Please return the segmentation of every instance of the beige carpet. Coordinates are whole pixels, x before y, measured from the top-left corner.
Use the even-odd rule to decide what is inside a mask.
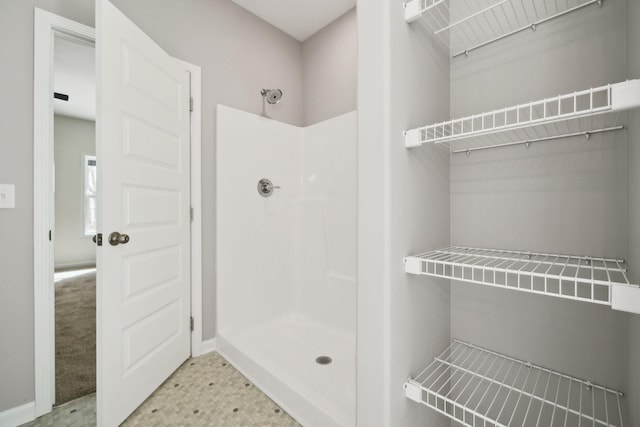
[[[55,284],[55,356],[56,406],[96,391],[96,286],[95,273],[89,273],[76,277],[63,280]]]

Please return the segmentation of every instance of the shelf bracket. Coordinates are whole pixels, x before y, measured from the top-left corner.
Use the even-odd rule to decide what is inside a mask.
[[[404,384],[403,389],[404,387],[405,395],[406,397],[414,401],[419,403],[423,403],[422,390],[421,385],[413,380],[414,379],[409,378]]]
[[[611,107],[612,111],[620,111],[632,109],[640,107],[640,79],[635,79],[611,85]]]
[[[611,308],[615,310],[623,311],[638,314],[640,314],[640,287],[633,285],[627,286],[615,285],[611,287]]]
[[[421,129],[417,128],[415,129],[411,129],[404,132],[405,146],[407,148],[411,148],[418,147],[422,145],[421,140]]]
[[[420,5],[421,1],[419,0],[412,0],[404,4],[405,12],[405,19],[407,23],[412,22],[420,18],[422,14],[420,9]]]
[[[416,257],[407,257],[403,259],[405,266],[405,272],[410,274],[414,274],[418,275],[422,273],[421,270],[421,263],[420,258]]]

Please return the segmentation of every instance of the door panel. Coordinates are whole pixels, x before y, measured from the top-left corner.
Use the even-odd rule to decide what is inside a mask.
[[[190,290],[189,85],[188,74],[178,61],[168,55],[107,0],[97,0],[97,84],[98,88],[97,139],[98,174],[98,229],[103,235],[103,246],[98,248],[98,311],[97,315],[98,375],[98,426],[116,427],[141,403],[190,355]],[[115,231],[128,234],[128,244],[109,245],[109,234]]]
[[[123,188],[124,208],[124,226],[129,229],[141,229],[160,226],[167,227],[176,227],[186,220],[181,215],[180,205],[183,203],[183,194],[172,189],[165,189],[133,187],[128,185]]]
[[[160,248],[153,251],[124,258],[124,281],[123,285],[125,302],[132,299],[137,298],[142,294],[150,292],[157,292],[158,288],[163,287],[175,281],[180,280],[181,272],[180,265],[181,253],[181,248],[177,246],[168,248]]]
[[[178,170],[181,165],[181,155],[180,148],[181,142],[178,136],[174,135],[136,118],[125,116],[123,119],[123,125],[125,129],[125,156],[130,157],[157,167]]]

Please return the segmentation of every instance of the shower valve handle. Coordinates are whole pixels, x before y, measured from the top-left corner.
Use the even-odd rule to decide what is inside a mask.
[[[270,197],[275,189],[279,189],[282,187],[273,185],[273,184],[269,179],[263,178],[258,182],[257,189],[259,194],[264,197]]]

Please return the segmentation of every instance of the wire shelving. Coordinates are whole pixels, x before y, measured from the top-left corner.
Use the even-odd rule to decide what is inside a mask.
[[[448,248],[435,250],[404,258],[405,271],[411,274],[431,276],[496,287],[610,306],[617,310],[640,313],[640,286],[629,283],[625,260],[490,249],[472,248],[455,246]]]
[[[640,80],[630,80],[623,82],[557,96],[429,125],[404,131],[405,147],[410,148],[429,143],[449,146],[453,153],[470,152],[476,150],[580,136],[588,137],[593,134],[624,129],[624,111],[640,107]]]
[[[524,31],[535,31],[538,26],[565,15],[593,5],[602,5],[603,0],[480,0],[470,2],[462,2],[455,0],[410,0],[405,5],[405,21],[412,22],[421,18],[426,24],[435,39],[450,50],[452,57],[467,55],[474,50]]]
[[[624,396],[621,392],[454,339],[449,346],[415,378],[410,378],[404,383],[405,397],[427,406],[465,426],[473,427],[542,426],[590,426],[623,427]],[[430,276],[609,306],[614,309],[640,314],[640,286],[629,282],[625,260],[618,259],[461,247],[457,246],[405,257],[405,271],[410,274]],[[454,153],[469,153],[479,150],[561,139],[583,137],[625,129],[625,111],[640,107],[640,79],[623,82],[552,97],[411,129],[404,132],[405,147],[412,148],[426,144],[445,145]],[[405,18],[407,22],[421,20],[435,39],[448,50],[452,58],[469,55],[475,50],[520,33],[537,31],[538,27],[563,16],[602,5],[604,0],[405,0]]]
[[[418,377],[408,379],[404,385],[406,397],[436,410],[463,425],[471,427],[518,426],[595,426],[623,427],[623,393],[618,391],[520,360],[455,339]]]

